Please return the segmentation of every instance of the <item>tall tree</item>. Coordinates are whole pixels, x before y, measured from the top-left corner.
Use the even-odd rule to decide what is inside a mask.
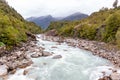
[[[116,8],[117,8],[118,0],[115,0],[114,4],[113,2],[113,7]]]

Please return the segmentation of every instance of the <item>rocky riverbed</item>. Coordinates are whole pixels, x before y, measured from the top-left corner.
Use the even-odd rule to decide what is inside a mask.
[[[25,68],[31,65],[32,63],[33,65],[33,62],[30,57],[35,58],[40,57],[44,57],[52,55],[53,54],[45,51],[44,52],[44,48],[40,47],[39,48],[36,44],[36,41],[30,41],[26,43],[22,43],[22,47],[15,47],[15,49],[11,51],[2,51],[1,55],[0,56],[0,77],[4,79],[2,80],[6,80],[8,75],[10,74],[14,74],[15,73],[17,69]],[[30,55],[27,54],[30,53],[34,53]]]
[[[58,42],[60,43],[65,42],[71,46],[81,48],[79,49],[84,49],[92,52],[94,56],[95,55],[96,55],[100,57],[104,58],[108,60],[112,63],[113,63],[115,70],[113,68],[111,75],[103,77],[104,78],[98,79],[101,80],[120,80],[120,73],[118,73],[117,68],[119,71],[120,67],[120,50],[116,47],[112,45],[109,45],[103,42],[91,41],[79,39],[66,38],[60,37],[47,36],[43,35],[42,39],[45,40]]]
[[[25,68],[31,65],[32,63],[33,65],[33,60],[32,62],[31,58],[35,58],[44,57],[50,56],[54,54],[53,52],[48,52],[43,49],[46,49],[41,46],[38,46],[36,43],[39,41],[28,41],[27,43],[23,43],[22,46],[23,47],[16,47],[15,50],[14,50],[10,52],[6,52],[2,51],[4,53],[0,55],[0,78],[1,76],[0,80],[1,80],[2,77],[4,79],[2,80],[7,80],[8,75],[10,74],[14,74],[18,69]],[[43,40],[51,41],[53,42],[57,42],[57,45],[59,45],[64,42],[68,44],[70,46],[76,47],[78,48],[87,50],[92,52],[94,56],[95,55],[96,55],[109,60],[116,66],[113,68],[109,68],[112,72],[111,74],[106,76],[106,72],[102,72],[103,75],[105,75],[104,77],[99,79],[100,80],[120,80],[120,69],[119,71],[120,65],[120,53],[119,55],[120,51],[119,50],[112,46],[108,46],[108,45],[102,42],[91,41],[78,39],[64,38],[60,37],[56,37],[50,36],[40,35],[40,38]],[[59,59],[63,57],[59,54],[60,55],[56,55],[51,58],[53,59]],[[28,70],[26,72],[26,70],[22,73],[25,75],[27,74]],[[55,46],[50,47],[53,49],[54,49],[58,48]],[[67,49],[66,49],[62,51],[67,51]],[[39,35],[36,37],[39,38]],[[43,46],[45,45],[43,44],[42,44]],[[46,63],[43,64],[46,65]]]

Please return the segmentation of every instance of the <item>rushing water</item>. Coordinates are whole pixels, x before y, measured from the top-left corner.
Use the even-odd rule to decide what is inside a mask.
[[[77,48],[69,46],[65,43],[63,43],[60,45],[59,46],[57,42],[44,41],[39,38],[39,42],[36,44],[39,46],[41,46],[45,48],[45,51],[47,51],[55,53],[53,56],[36,58],[32,58],[32,59],[34,63],[33,65],[25,69],[29,69],[29,71],[27,75],[25,77],[23,74],[24,69],[21,69],[17,71],[14,75],[9,76],[9,79],[7,80],[98,80],[99,77],[103,76],[102,72],[104,71],[108,74],[112,73],[111,72],[111,71],[107,69],[111,67],[108,67],[109,64],[110,66],[110,62],[106,60],[96,56],[94,56],[90,53],[92,52],[87,51]],[[62,55],[62,58],[60,59],[53,59],[51,58],[55,55],[59,55],[58,54]],[[52,46],[56,46],[58,48],[51,48]]]

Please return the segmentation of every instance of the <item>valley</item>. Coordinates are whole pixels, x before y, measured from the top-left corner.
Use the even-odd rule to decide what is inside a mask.
[[[66,13],[59,17],[55,17],[50,13],[46,13],[51,15],[42,16],[25,18],[24,14],[28,16],[35,14],[36,10],[40,10],[44,12],[48,12],[51,10],[51,12],[56,12],[58,9],[58,5],[56,5],[57,1],[54,5],[48,6],[47,2],[42,1],[35,4],[28,4],[29,7],[22,8],[27,1],[23,4],[23,6],[18,5],[14,5],[14,9],[11,5],[13,0],[0,0],[0,80],[120,80],[120,13],[120,8],[119,4],[117,0],[113,3],[113,7],[104,7],[95,12],[93,12],[89,15],[80,12],[77,4],[78,4],[77,0],[68,1],[76,5],[62,5],[63,1],[60,6],[61,8],[61,13],[55,15],[61,15],[63,9],[65,12],[65,9],[61,6],[68,7],[66,10],[71,10],[67,12],[67,16],[63,17]],[[57,8],[52,10],[49,8]],[[72,10],[74,8],[76,10],[72,12]],[[88,7],[90,10],[93,10]],[[34,8],[40,6],[38,8]],[[50,10],[46,10],[46,8]],[[18,13],[22,11],[22,13]],[[32,1],[29,2],[32,3]],[[37,16],[39,15],[34,15]]]

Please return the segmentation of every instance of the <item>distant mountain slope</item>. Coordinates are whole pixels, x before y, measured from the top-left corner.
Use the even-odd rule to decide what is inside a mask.
[[[40,27],[44,29],[48,27],[51,21],[54,21],[58,20],[54,18],[50,15],[46,15],[48,16],[43,16],[35,18],[36,17],[33,17],[27,18],[28,21],[35,22],[37,25],[42,26]]]
[[[78,12],[73,14],[69,16],[68,16],[61,20],[68,20],[73,21],[74,20],[78,20],[88,17],[88,15]]]
[[[4,44],[9,47],[12,47],[14,45],[18,45],[20,42],[27,41],[28,37],[27,39],[27,34],[25,33],[35,33],[41,31],[40,27],[37,26],[33,23],[28,22],[24,20],[24,18],[11,7],[9,6],[5,0],[0,0],[0,43]]]
[[[78,12],[78,13],[73,14],[69,16],[62,18],[57,18],[53,17],[50,15],[38,17],[31,17],[26,19],[29,21],[34,22],[38,25],[42,27],[44,29],[45,29],[49,26],[50,22],[57,21],[65,21],[65,20],[69,21],[78,20],[88,17],[88,15],[81,13]]]

